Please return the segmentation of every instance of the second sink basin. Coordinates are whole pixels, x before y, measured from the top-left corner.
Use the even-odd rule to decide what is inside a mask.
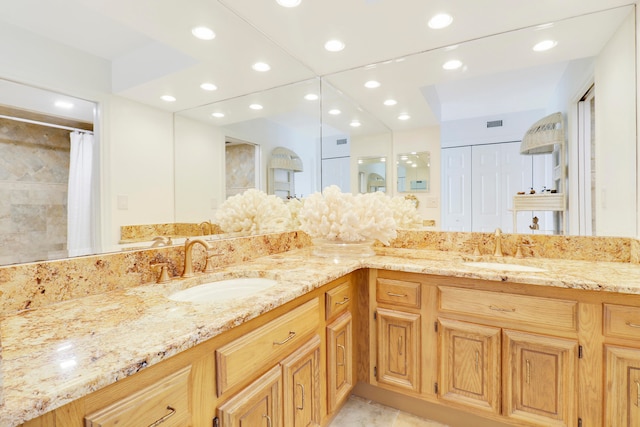
[[[168,298],[174,301],[178,301],[196,303],[202,303],[223,302],[232,299],[249,296],[272,287],[278,283],[276,280],[261,278],[235,278],[206,283],[199,285],[173,293]]]
[[[500,271],[525,272],[543,272],[547,270],[535,267],[516,264],[511,264],[491,262],[466,262],[462,264],[467,266]]]

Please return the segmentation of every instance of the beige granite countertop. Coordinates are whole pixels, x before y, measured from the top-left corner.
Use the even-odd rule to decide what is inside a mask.
[[[376,256],[360,259],[336,261],[312,256],[310,247],[264,257],[239,265],[229,266],[207,276],[202,275],[189,279],[177,279],[165,284],[149,284],[66,301],[4,317],[0,320],[4,406],[0,408],[0,425],[4,427],[14,426],[52,410],[194,346],[346,274],[361,268],[375,268],[411,272],[607,292],[640,294],[640,265],[615,262],[598,262],[532,258],[519,259],[511,258],[475,257],[454,252],[376,247]],[[211,305],[172,301],[167,298],[172,292],[201,283],[233,277],[263,277],[276,279],[279,284],[261,293],[261,298],[247,298]],[[546,270],[541,272],[509,272],[478,268],[464,264],[470,261],[486,261],[521,264]]]

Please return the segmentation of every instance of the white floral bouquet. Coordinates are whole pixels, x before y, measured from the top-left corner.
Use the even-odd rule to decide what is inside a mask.
[[[397,236],[396,231],[397,224],[387,196],[382,193],[371,193],[354,195],[350,193],[342,193],[338,187],[334,185],[324,189],[322,193],[317,192],[305,198],[304,202],[298,214],[301,229],[313,238],[351,242],[357,242],[376,239],[386,245]]]
[[[224,232],[249,232],[254,233],[277,232],[285,231],[291,227],[291,214],[289,209],[282,199],[274,195],[269,195],[257,189],[249,189],[242,193],[228,198],[219,208],[215,216],[215,221]]]

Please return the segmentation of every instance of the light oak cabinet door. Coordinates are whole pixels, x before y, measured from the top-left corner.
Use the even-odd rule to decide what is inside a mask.
[[[316,335],[309,341],[282,362],[283,376],[283,401],[284,425],[288,427],[296,427],[319,426],[321,421],[320,412],[320,337]]]
[[[501,329],[482,325],[439,318],[438,323],[440,358],[439,381],[439,394],[441,399],[454,403],[472,407],[496,414],[500,414],[500,375]]]
[[[218,408],[218,417],[222,422],[222,427],[282,427],[281,407],[282,377],[280,365],[277,365]]]
[[[327,383],[328,405],[328,412],[333,413],[348,396],[354,385],[353,374],[353,367],[352,362],[353,358],[352,315],[348,310],[327,326]]]
[[[612,346],[606,345],[605,350],[606,375],[605,390],[605,420],[604,425],[608,427],[640,426],[640,349],[636,349]]]
[[[512,419],[544,427],[559,426],[577,426],[576,366],[577,362],[577,341],[508,330],[503,331],[504,414]]]
[[[393,310],[377,308],[377,382],[398,388],[415,392],[420,392],[420,385],[419,381],[420,375],[420,315]]]

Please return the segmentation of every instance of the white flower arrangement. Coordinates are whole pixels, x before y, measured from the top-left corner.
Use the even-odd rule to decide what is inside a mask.
[[[396,196],[389,199],[390,206],[393,212],[397,227],[401,229],[413,229],[422,227],[422,218],[418,213],[415,203],[402,196]]]
[[[228,198],[220,207],[216,213],[215,217],[215,221],[224,232],[249,232],[253,233],[276,232],[284,231],[290,228],[291,222],[291,214],[289,209],[281,198],[274,195],[269,195],[257,189],[249,189],[242,193]]]
[[[303,205],[302,201],[296,198],[291,198],[286,201],[286,204],[290,212],[291,218],[291,228],[295,229],[299,229],[301,224],[300,225],[299,213]]]
[[[385,245],[389,245],[389,240],[396,237],[396,223],[387,196],[382,193],[377,194],[372,193],[353,195],[349,193],[342,193],[338,187],[334,185],[324,189],[322,193],[316,192],[305,199],[298,215],[301,225],[301,229],[314,238],[351,242],[359,242],[371,239],[377,239]]]

